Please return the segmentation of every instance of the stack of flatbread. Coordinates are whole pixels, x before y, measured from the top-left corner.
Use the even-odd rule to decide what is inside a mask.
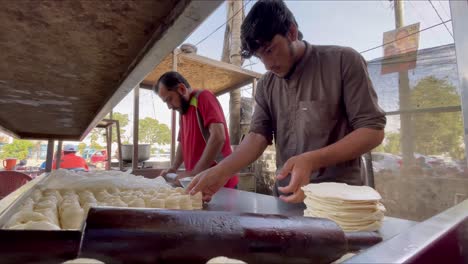
[[[379,229],[381,225],[384,216],[385,208],[380,202],[382,198],[378,192],[372,188],[367,186],[353,186],[342,183],[320,183],[318,184],[310,184],[302,188],[306,196],[305,202],[306,208],[304,216],[325,218],[335,221],[345,232],[364,231],[375,231]]]

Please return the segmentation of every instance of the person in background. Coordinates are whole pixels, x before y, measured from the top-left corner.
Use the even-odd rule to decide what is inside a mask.
[[[60,168],[72,170],[85,171],[89,171],[89,168],[86,162],[83,158],[76,155],[77,149],[77,147],[73,145],[65,145],[63,149],[63,154],[61,158],[60,167]],[[52,169],[56,169],[56,161],[54,160]]]
[[[216,166],[196,175],[186,190],[192,194],[201,191],[205,200],[209,200],[220,188],[232,174],[237,172],[256,160],[274,140],[277,152],[276,161],[279,170],[273,192],[285,202],[302,202],[305,197],[301,187],[310,183],[327,182],[339,182],[355,185],[362,185],[360,156],[378,146],[383,140],[386,120],[384,111],[378,105],[376,93],[368,74],[366,60],[357,52],[349,47],[312,45],[300,39],[299,28],[294,16],[283,1],[277,0],[266,1],[262,0],[256,2],[243,22],[241,30],[242,54],[244,58],[256,57],[260,59],[268,71],[258,82],[255,98],[256,104],[249,132],[233,154]]]
[[[180,114],[180,128],[178,138],[179,143],[177,149],[176,156],[171,168],[162,172],[159,176],[164,176],[168,173],[175,173],[182,163],[185,163],[186,172],[179,172],[176,180],[186,177],[193,176],[215,165],[222,159],[228,156],[232,153],[228,131],[222,108],[214,95],[210,91],[204,90],[193,90],[186,79],[182,75],[177,72],[168,72],[162,75],[154,87],[154,91],[170,109],[177,110]],[[228,188],[237,188],[238,177],[233,174],[228,176],[223,185]]]

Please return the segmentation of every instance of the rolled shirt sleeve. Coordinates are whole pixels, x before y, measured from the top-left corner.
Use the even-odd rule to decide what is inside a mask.
[[[353,129],[364,128],[371,128],[380,130],[385,128],[386,122],[385,112],[379,107],[378,102],[377,95],[368,74],[367,68],[367,64],[363,57],[356,51],[350,48],[343,49],[341,64],[343,80],[343,98],[349,122]]]
[[[256,103],[250,126],[250,132],[263,135],[266,139],[269,145],[272,145],[274,131],[273,130],[273,122],[271,113],[268,106],[267,99],[265,95],[265,88],[261,79],[257,84],[257,89],[255,97],[255,101]]]

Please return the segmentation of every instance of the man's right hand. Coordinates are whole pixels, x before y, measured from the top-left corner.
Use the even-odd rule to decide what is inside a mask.
[[[222,173],[227,171],[220,169],[219,165],[208,169],[196,175],[186,189],[186,192],[192,195],[202,191],[203,197],[203,201],[208,202],[211,200],[212,196],[224,186],[229,179],[232,173]]]
[[[176,173],[176,169],[170,168],[171,169],[167,169],[162,171],[161,172],[159,176],[165,177],[168,173]]]

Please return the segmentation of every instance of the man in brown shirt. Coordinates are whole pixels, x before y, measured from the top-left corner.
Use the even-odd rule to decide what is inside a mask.
[[[286,202],[301,202],[305,197],[300,187],[311,182],[335,181],[356,185],[362,185],[359,157],[380,144],[383,139],[386,120],[384,113],[377,103],[377,97],[368,75],[366,62],[359,53],[350,48],[335,46],[316,46],[300,40],[298,27],[294,17],[282,0],[264,1],[260,0],[255,4],[242,25],[242,53],[243,57],[257,56],[264,64],[268,71],[259,81],[255,98],[256,104],[249,134],[233,154],[218,165],[196,176],[188,188],[192,194],[202,190],[207,201],[225,182],[219,179],[225,179],[257,159],[274,139],[277,153],[278,180],[275,187],[275,193]]]

